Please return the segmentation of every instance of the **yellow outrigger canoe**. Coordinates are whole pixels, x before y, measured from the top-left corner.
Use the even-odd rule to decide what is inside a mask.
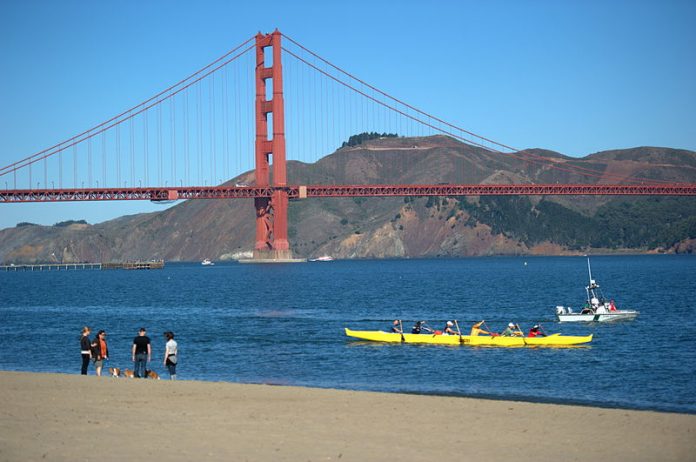
[[[414,334],[406,333],[402,334],[379,331],[354,331],[345,327],[345,332],[347,336],[363,340],[392,343],[432,344],[447,345],[492,346],[507,347],[530,346],[568,346],[584,344],[592,341],[593,334],[585,336],[563,336],[557,333],[542,337],[519,337],[452,335],[426,334]]]

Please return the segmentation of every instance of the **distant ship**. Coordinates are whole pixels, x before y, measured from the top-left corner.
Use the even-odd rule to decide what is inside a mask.
[[[334,261],[334,258],[328,255],[326,255],[313,259],[308,260],[311,262],[325,262]]]
[[[214,261],[213,263],[210,259],[205,258],[201,263],[201,265],[206,266],[210,266],[214,265]]]

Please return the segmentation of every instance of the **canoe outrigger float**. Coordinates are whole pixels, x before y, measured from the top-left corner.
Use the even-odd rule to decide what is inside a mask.
[[[345,328],[345,332],[347,336],[363,340],[391,343],[429,344],[450,345],[491,346],[507,347],[530,346],[568,346],[584,344],[592,341],[593,334],[585,336],[563,336],[559,334],[552,334],[545,337],[523,337],[483,336],[426,334],[394,333],[379,331],[357,331]]]

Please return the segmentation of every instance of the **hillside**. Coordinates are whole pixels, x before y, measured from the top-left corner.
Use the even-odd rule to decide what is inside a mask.
[[[309,257],[328,253],[339,258],[462,256],[509,254],[563,254],[585,252],[591,250],[645,252],[696,252],[696,198],[654,197],[545,197],[486,197],[307,199],[290,203],[289,235],[295,255]],[[293,184],[486,183],[617,183],[631,177],[696,183],[696,152],[653,147],[606,151],[576,159],[543,149],[529,149],[512,156],[491,153],[442,136],[422,138],[387,137],[345,146],[314,164],[288,162],[288,178]],[[102,261],[161,258],[168,260],[198,261],[204,258],[227,259],[252,249],[254,238],[254,210],[251,200],[186,201],[162,212],[124,217],[94,225],[71,221],[57,226],[26,225],[0,230],[0,261],[7,263],[62,261]],[[585,176],[563,170],[568,165],[579,166],[594,176]],[[253,184],[253,171],[229,181]],[[551,161],[561,169],[550,168],[541,158]]]

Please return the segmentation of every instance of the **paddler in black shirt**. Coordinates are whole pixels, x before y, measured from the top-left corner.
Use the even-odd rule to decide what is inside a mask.
[[[434,332],[426,325],[425,321],[417,321],[413,327],[412,329],[412,333],[415,334],[420,334],[423,332],[427,332],[429,333]]]

